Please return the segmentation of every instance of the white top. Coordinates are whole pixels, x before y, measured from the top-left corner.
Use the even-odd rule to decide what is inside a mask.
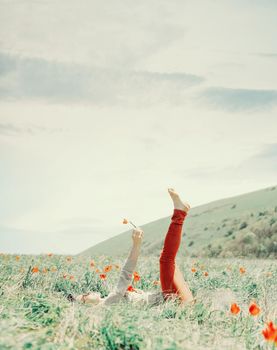
[[[127,299],[128,302],[140,303],[152,306],[157,305],[158,305],[164,302],[164,300],[162,292],[146,292],[142,291],[142,293],[130,292],[125,293],[124,298]]]
[[[164,302],[164,299],[162,291],[154,292],[145,292],[140,290],[141,293],[127,291],[128,286],[132,283],[132,277],[135,269],[137,260],[137,256],[129,255],[124,264],[121,270],[117,285],[113,292],[110,293],[103,301],[103,305],[110,305],[118,302],[122,300],[124,301],[131,302],[146,304],[151,306],[160,304]]]

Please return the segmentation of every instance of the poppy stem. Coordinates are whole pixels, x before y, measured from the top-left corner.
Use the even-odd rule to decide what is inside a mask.
[[[135,228],[137,228],[136,225],[135,225],[130,221],[128,222]]]

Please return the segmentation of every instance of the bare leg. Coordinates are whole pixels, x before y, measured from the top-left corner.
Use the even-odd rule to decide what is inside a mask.
[[[176,290],[179,297],[182,302],[188,302],[193,301],[193,296],[187,283],[184,278],[184,277],[177,264],[175,266],[174,278],[173,281],[173,285]]]

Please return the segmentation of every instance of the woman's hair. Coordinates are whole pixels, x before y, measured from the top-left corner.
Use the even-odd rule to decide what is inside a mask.
[[[76,300],[76,299],[72,294],[68,294],[67,296],[67,300],[71,302],[75,302]]]

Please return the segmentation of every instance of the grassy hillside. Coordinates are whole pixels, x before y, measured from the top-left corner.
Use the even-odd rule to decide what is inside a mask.
[[[242,256],[273,257],[277,257],[277,187],[272,187],[234,197],[215,201],[207,204],[192,208],[185,222],[184,227],[182,246],[179,255],[183,254],[192,256],[223,257]],[[148,254],[158,255],[162,247],[164,236],[167,230],[170,220],[169,216],[141,226],[145,233],[142,249],[142,254]],[[131,229],[96,245],[81,253],[81,255],[88,256],[102,255],[119,256],[126,253],[130,245],[130,237]]]

